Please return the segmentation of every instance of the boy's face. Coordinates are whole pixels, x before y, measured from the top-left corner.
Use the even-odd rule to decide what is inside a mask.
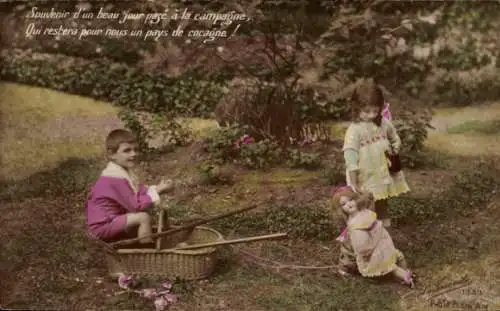
[[[378,116],[380,112],[378,107],[374,106],[366,106],[362,108],[360,112],[360,119],[365,122],[372,121]]]
[[[132,168],[135,166],[138,153],[137,149],[137,145],[133,143],[121,143],[117,151],[113,154],[110,157],[112,161],[126,169]]]

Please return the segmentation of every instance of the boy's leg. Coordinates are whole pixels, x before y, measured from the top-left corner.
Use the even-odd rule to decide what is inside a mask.
[[[138,227],[137,232],[138,238],[142,238],[139,243],[143,244],[148,243],[152,243],[154,239],[150,238],[143,238],[152,234],[151,218],[149,214],[145,212],[139,212],[137,213],[132,213],[126,214],[126,225],[127,229],[134,227]]]
[[[391,226],[391,222],[388,209],[388,203],[387,199],[383,199],[385,200],[379,200],[375,201],[375,212],[377,213],[378,217],[382,222],[384,226],[385,227],[389,227]]]

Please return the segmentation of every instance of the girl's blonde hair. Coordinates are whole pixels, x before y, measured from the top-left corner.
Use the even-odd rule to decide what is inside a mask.
[[[356,87],[351,97],[351,106],[352,120],[359,120],[359,116],[362,109],[367,106],[374,106],[379,108],[379,112],[374,122],[376,125],[380,126],[382,121],[382,112],[384,107],[385,101],[382,89],[375,81],[373,78],[362,80]]]

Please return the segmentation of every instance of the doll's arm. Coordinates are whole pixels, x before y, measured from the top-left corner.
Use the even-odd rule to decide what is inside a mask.
[[[391,121],[387,120],[385,120],[385,121],[387,125],[387,136],[392,148],[392,152],[397,155],[400,151],[401,145],[401,140],[399,136],[395,127]]]
[[[365,192],[361,194],[358,200],[358,207],[365,208],[373,211],[375,206],[374,205],[375,200],[374,197],[373,193],[369,192]]]
[[[368,232],[369,231],[363,230],[355,229],[349,231],[349,234],[352,246],[355,253],[362,256],[362,257],[366,257],[370,255],[373,251],[372,240]]]

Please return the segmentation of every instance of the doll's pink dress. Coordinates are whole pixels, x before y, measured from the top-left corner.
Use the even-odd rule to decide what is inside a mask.
[[[366,277],[373,277],[388,274],[396,269],[399,260],[404,260],[401,252],[395,248],[393,241],[389,234],[377,217],[376,213],[368,209],[361,211],[348,221],[347,232],[345,232],[348,236],[356,257],[356,262],[359,272]]]

